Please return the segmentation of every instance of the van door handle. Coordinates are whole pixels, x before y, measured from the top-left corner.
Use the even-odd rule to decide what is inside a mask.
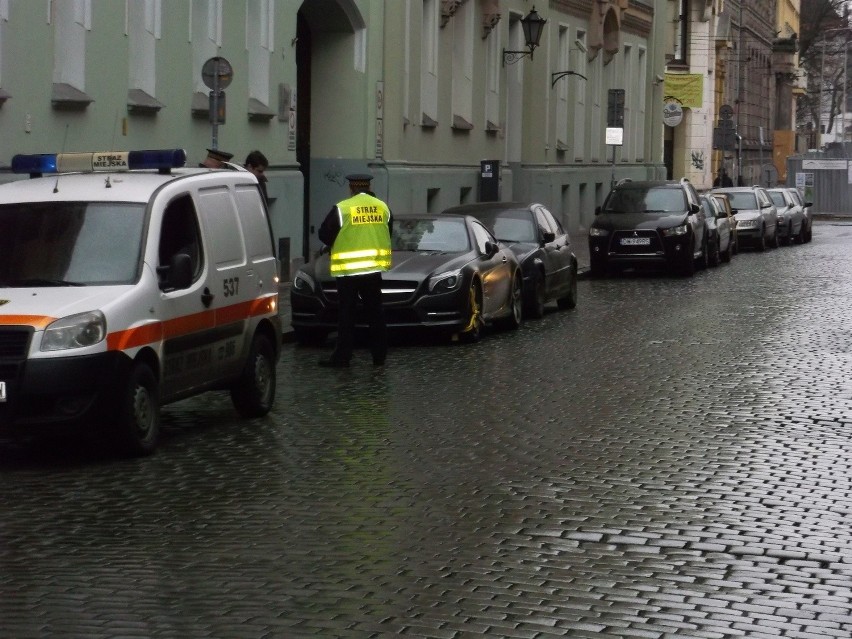
[[[205,288],[201,297],[201,300],[205,308],[209,308],[215,296],[211,293],[208,287]]]

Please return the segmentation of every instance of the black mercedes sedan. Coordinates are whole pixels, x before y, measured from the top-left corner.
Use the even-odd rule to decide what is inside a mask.
[[[577,301],[577,283],[578,261],[572,250],[569,236],[560,223],[543,204],[518,202],[485,202],[452,207],[444,211],[445,214],[463,214],[473,216],[482,222],[500,242],[508,245],[517,256],[523,274],[524,312],[526,317],[539,318],[543,316],[546,303],[555,299],[560,310],[575,308]]]
[[[522,277],[519,263],[511,249],[499,243],[483,224],[469,215],[398,215],[394,214],[392,233],[392,268],[383,274],[382,294],[385,319],[389,328],[423,327],[443,331],[454,338],[469,342],[478,340],[484,327],[494,325],[516,330],[522,322]],[[329,274],[329,254],[325,252],[295,272],[291,288],[292,324],[296,339],[303,343],[321,343],[337,326],[337,288],[335,279]],[[358,318],[356,326],[367,327],[364,318]]]

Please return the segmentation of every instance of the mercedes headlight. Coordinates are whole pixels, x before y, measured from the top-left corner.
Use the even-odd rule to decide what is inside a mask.
[[[91,311],[70,316],[54,321],[46,327],[40,347],[41,351],[55,351],[87,347],[98,343],[106,337],[106,319],[101,311]]]
[[[430,277],[428,285],[428,289],[430,293],[445,293],[459,288],[462,279],[460,270],[449,271]]]
[[[312,292],[315,290],[314,280],[309,275],[303,271],[298,271],[294,277],[293,284],[293,288],[298,291],[303,293]]]

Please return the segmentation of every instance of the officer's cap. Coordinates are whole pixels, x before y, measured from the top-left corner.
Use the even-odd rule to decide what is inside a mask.
[[[365,173],[354,173],[346,176],[346,178],[349,182],[351,188],[362,188],[369,189],[373,176]]]
[[[219,161],[226,162],[230,161],[233,157],[233,154],[219,149],[211,149],[207,148],[208,156],[209,157]]]

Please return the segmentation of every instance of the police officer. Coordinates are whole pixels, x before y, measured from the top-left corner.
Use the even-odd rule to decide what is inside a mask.
[[[223,168],[226,162],[228,162],[233,158],[233,154],[222,150],[207,148],[207,155],[203,162],[199,163],[199,167],[214,168]]]
[[[370,191],[371,174],[353,174],[348,176],[350,197],[341,201],[329,211],[318,232],[319,239],[330,248],[330,271],[337,281],[339,308],[337,344],[330,358],[320,361],[320,365],[330,367],[348,367],[352,356],[358,296],[362,300],[370,331],[370,348],[374,366],[384,365],[387,352],[387,333],[382,308],[381,273],[391,267],[391,212],[387,205]]]

